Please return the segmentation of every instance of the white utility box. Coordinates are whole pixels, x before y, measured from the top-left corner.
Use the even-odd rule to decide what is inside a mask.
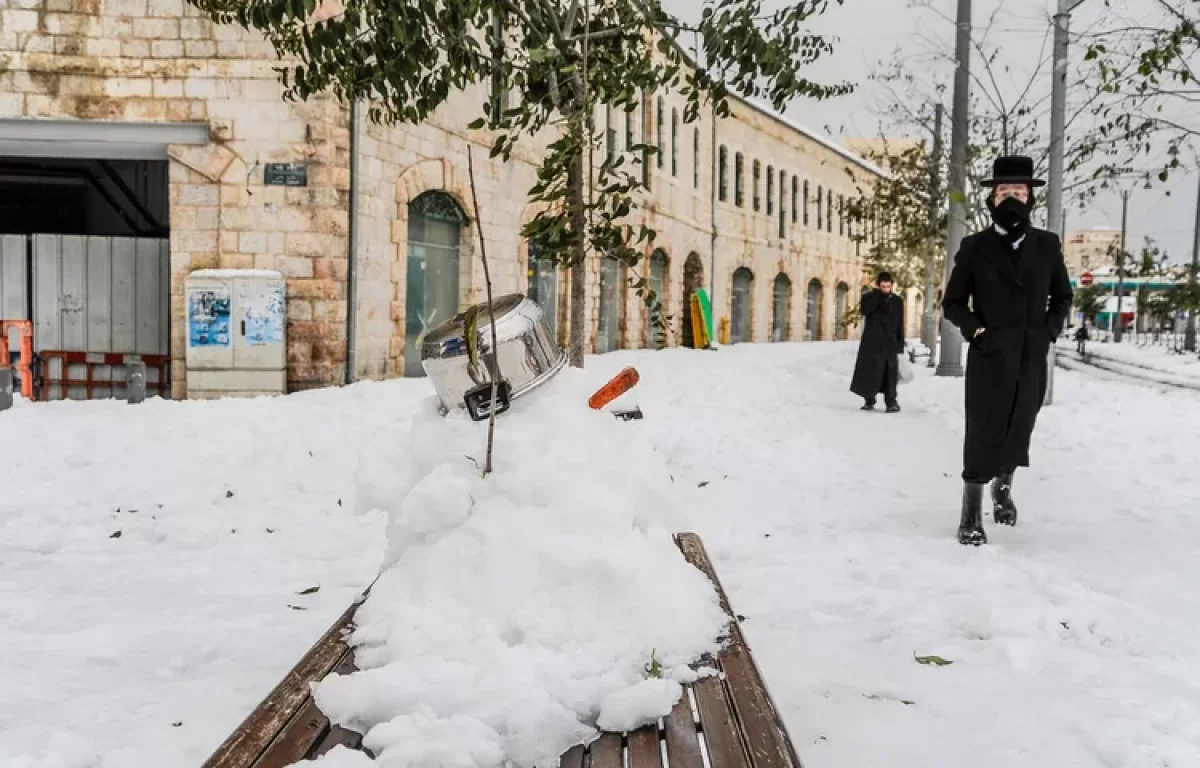
[[[186,278],[187,344],[187,396],[191,399],[204,399],[282,394],[286,392],[286,316],[285,281],[280,273],[271,270],[196,270]]]

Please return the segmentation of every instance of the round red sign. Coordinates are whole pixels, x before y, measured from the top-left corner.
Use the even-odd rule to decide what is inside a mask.
[[[1080,283],[1084,286],[1088,286],[1092,285],[1093,281],[1093,274],[1090,272],[1084,272],[1080,277]]]

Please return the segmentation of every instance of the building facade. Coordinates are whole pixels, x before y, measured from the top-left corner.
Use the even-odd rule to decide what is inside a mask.
[[[497,292],[527,292],[543,305],[562,340],[568,332],[567,275],[541,262],[519,231],[538,211],[526,200],[547,136],[525,139],[508,163],[487,159],[490,135],[465,128],[476,117],[484,93],[457,93],[425,124],[386,126],[354,120],[350,110],[330,99],[291,104],[282,100],[271,45],[240,28],[216,26],[181,0],[7,0],[0,13],[0,176],[14,203],[5,215],[4,293],[28,283],[30,267],[15,261],[58,247],[57,288],[44,279],[0,309],[34,318],[39,348],[157,354],[169,359],[172,396],[187,393],[185,276],[203,268],[278,270],[287,280],[288,387],[293,390],[343,383],[346,379],[420,375],[415,343],[423,331],[484,296],[467,170],[467,149],[474,148],[479,211]],[[703,286],[712,296],[714,323],[732,343],[845,338],[853,333],[841,320],[857,302],[873,227],[848,215],[848,202],[876,167],[852,153],[754,105],[735,101],[731,118],[682,123],[683,99],[654,93],[633,113],[601,109],[597,117],[613,153],[646,139],[662,149],[649,171],[650,192],[635,215],[659,234],[641,266],[672,320],[668,345],[685,342],[686,294]],[[589,263],[588,344],[593,353],[657,344],[645,310],[620,265],[598,258]],[[118,252],[125,242],[162,240],[153,266],[138,253],[125,279],[138,307],[129,337],[101,305],[117,309]],[[83,273],[72,267],[60,236],[87,238]],[[351,278],[355,291],[353,323],[348,323]]]
[[[1085,272],[1092,271],[1104,266],[1115,263],[1120,246],[1120,230],[1103,227],[1088,230],[1068,232],[1064,240],[1064,255],[1069,274],[1073,277],[1077,277]]]

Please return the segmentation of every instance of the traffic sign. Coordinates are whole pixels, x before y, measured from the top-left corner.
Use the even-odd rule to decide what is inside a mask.
[[[1093,274],[1090,272],[1084,272],[1080,277],[1080,282],[1084,287],[1093,285]]]

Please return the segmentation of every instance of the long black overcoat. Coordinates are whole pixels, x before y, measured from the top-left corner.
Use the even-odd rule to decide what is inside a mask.
[[[1073,293],[1063,257],[1060,238],[1051,232],[1031,228],[1014,256],[1013,250],[992,228],[963,239],[943,299],[944,315],[961,330],[969,345],[966,379],[966,422],[963,478],[982,483],[1005,471],[1029,466],[1029,441],[1046,392],[1048,346],[1061,332],[1072,304]]]
[[[890,298],[877,288],[864,296],[861,302],[861,313],[863,317],[863,330],[850,389],[855,394],[867,400],[873,400],[881,393],[894,392],[899,377],[898,355],[903,351],[904,337],[904,301],[893,293]]]

